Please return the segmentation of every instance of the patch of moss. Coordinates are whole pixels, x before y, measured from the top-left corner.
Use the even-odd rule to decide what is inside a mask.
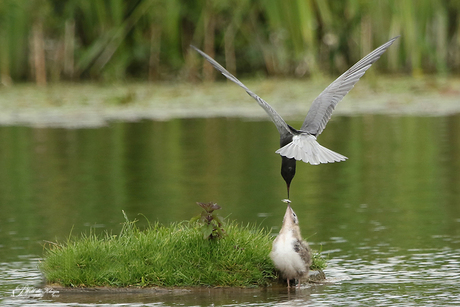
[[[63,244],[55,243],[47,246],[43,262],[39,265],[49,284],[57,284],[68,287],[96,287],[100,286],[119,287],[134,287],[213,286],[247,287],[256,286],[268,286],[278,277],[273,264],[269,257],[273,239],[269,231],[250,225],[242,226],[232,221],[225,228],[227,234],[224,238],[215,240],[203,239],[203,235],[196,223],[184,222],[163,226],[157,223],[142,231],[137,228],[134,222],[126,221],[120,235],[102,235],[88,234],[76,239],[70,239]]]

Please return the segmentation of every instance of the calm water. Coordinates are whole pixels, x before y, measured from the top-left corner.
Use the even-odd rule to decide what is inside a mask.
[[[316,166],[300,164],[291,188],[292,205],[299,217],[303,235],[315,249],[321,250],[330,261],[326,274],[332,283],[304,287],[289,293],[283,288],[256,290],[206,290],[195,292],[160,294],[43,294],[43,278],[37,268],[46,241],[65,240],[71,233],[77,235],[90,229],[119,231],[123,210],[142,226],[148,223],[146,219],[165,223],[188,219],[200,212],[196,202],[215,201],[223,207],[221,214],[245,223],[250,222],[278,230],[286,207],[279,201],[286,197],[285,185],[280,175],[280,157],[274,153],[278,143],[277,131],[271,122],[254,122],[237,119],[179,119],[163,122],[115,123],[103,128],[78,130],[0,126],[0,305],[11,306],[35,305],[40,306],[101,306],[236,305],[247,304],[266,306],[282,305],[337,306],[433,306],[460,305],[460,115],[445,117],[394,117],[369,115],[357,117],[334,117],[319,140],[322,145],[349,157],[347,162]]]

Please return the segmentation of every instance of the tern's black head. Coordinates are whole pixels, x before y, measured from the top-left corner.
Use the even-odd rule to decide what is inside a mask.
[[[282,159],[281,174],[287,185],[288,200],[289,198],[289,192],[290,184],[295,174],[296,170],[296,160],[293,158],[289,158],[282,156]]]
[[[287,185],[287,194],[288,194],[287,198],[289,199],[289,194],[290,184],[295,174],[296,170],[296,160],[293,158],[288,158],[284,156],[281,156],[282,159],[281,174]],[[292,142],[294,134],[299,134],[300,132],[288,125],[288,126],[292,133],[288,133],[282,134],[280,136],[280,147],[283,147],[291,142]]]

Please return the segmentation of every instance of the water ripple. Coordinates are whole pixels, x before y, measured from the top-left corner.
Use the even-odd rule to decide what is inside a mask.
[[[219,300],[223,306],[306,306],[361,306],[365,305],[380,306],[456,306],[460,305],[460,299],[458,295],[458,283],[460,279],[460,250],[446,248],[439,250],[416,250],[407,251],[397,250],[401,254],[389,253],[384,250],[372,248],[360,257],[347,256],[342,258],[343,251],[337,250],[325,251],[336,254],[329,262],[329,266],[326,270],[329,283],[322,285],[307,285],[289,292],[284,288],[265,289],[252,292],[224,290],[218,293],[195,293],[179,296],[172,294],[159,297],[154,295],[85,295],[64,294],[56,296],[45,295],[41,287],[42,277],[37,268],[38,259],[26,257],[20,261],[9,263],[0,263],[0,294],[5,298],[0,301],[3,306],[171,306],[175,305],[188,306],[210,306]],[[26,288],[28,295],[14,295],[14,291],[20,287]],[[333,238],[334,242],[340,242],[343,238]]]

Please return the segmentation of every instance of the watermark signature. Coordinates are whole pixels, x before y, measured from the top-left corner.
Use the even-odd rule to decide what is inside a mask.
[[[25,286],[23,287],[17,287],[17,288],[13,290],[12,295],[14,297],[26,297],[37,298],[41,298],[46,295],[50,295],[53,297],[58,297],[59,295],[59,291],[47,287],[42,289],[35,288],[33,287]]]

